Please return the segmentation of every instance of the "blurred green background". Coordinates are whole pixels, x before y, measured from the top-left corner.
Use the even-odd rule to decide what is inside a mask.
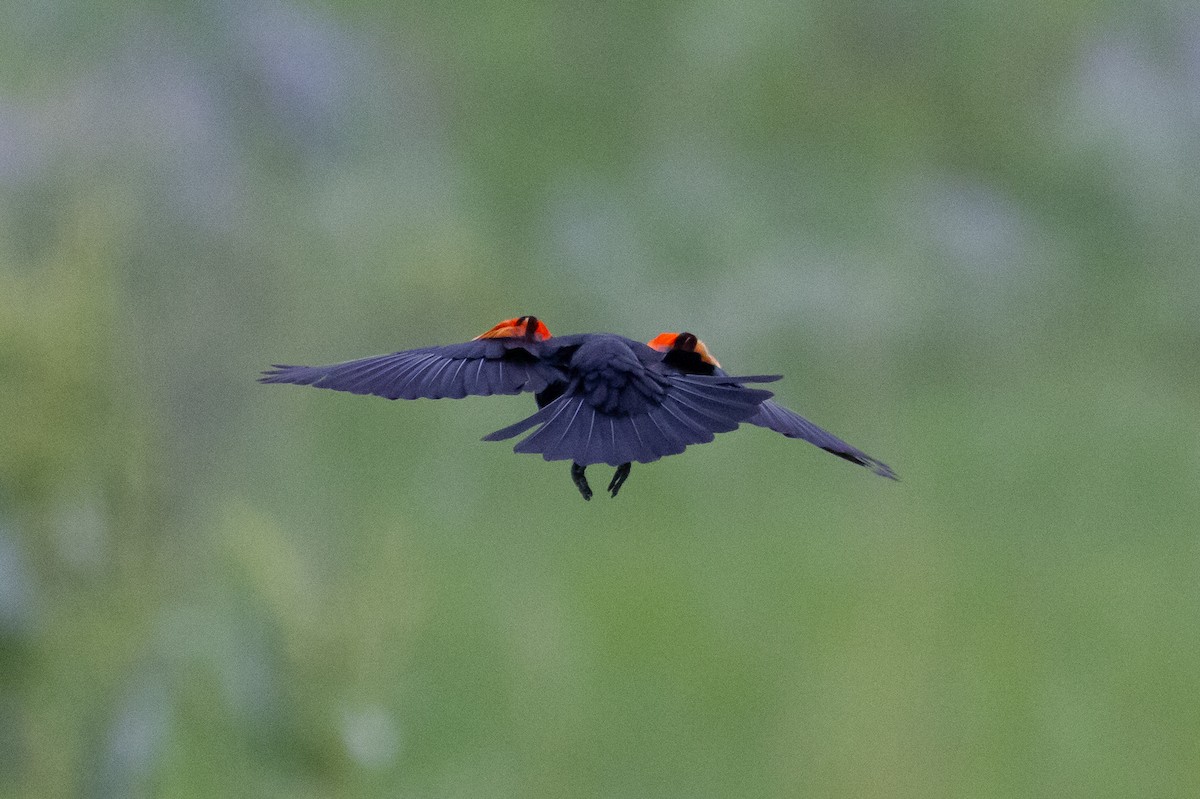
[[[997,797],[1200,796],[1200,12],[1191,2],[716,2],[404,4],[371,0],[50,3],[6,3],[0,19],[0,795],[18,797]],[[565,469],[478,438],[529,413],[530,397],[404,403],[253,382],[268,363],[320,363],[467,338],[519,313],[540,315],[555,334],[608,330],[644,340],[664,330],[693,330],[732,371],[785,373],[778,399],[897,468],[899,485],[756,427],[635,471],[618,500],[580,501]]]

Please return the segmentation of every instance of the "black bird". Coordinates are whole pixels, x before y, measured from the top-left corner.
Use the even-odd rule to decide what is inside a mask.
[[[752,424],[771,429],[787,437],[801,439],[846,460],[866,467],[876,474],[894,480],[898,479],[890,467],[845,442],[790,410],[768,399],[760,404],[756,412],[744,421]],[[682,374],[722,376],[726,374],[704,343],[691,333],[663,332],[647,343],[650,347],[663,353],[663,363]]]
[[[647,463],[682,452],[689,445],[713,441],[714,434],[733,430],[759,412],[772,392],[744,386],[778,380],[778,375],[732,376],[679,369],[652,346],[613,334],[578,334],[552,338],[546,326],[534,316],[523,316],[503,322],[469,342],[409,350],[325,366],[275,366],[259,379],[265,383],[293,383],[394,399],[453,398],[475,395],[534,393],[539,410],[531,416],[483,438],[489,441],[507,439],[537,427],[514,447],[515,452],[540,453],[545,460],[571,460],[571,476],[585,501],[593,496],[585,475],[586,466],[603,463],[617,467],[607,490],[615,497],[629,474],[632,462]]]

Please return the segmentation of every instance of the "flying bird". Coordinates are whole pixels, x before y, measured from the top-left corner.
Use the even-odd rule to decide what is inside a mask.
[[[617,467],[607,489],[614,498],[629,475],[633,462],[647,463],[682,452],[688,445],[711,442],[716,434],[733,430],[743,421],[769,427],[789,436],[802,438],[892,478],[889,468],[770,401],[771,391],[746,386],[780,380],[780,375],[732,376],[721,370],[702,343],[690,334],[664,334],[646,344],[614,334],[580,334],[552,337],[545,324],[534,316],[522,316],[502,322],[469,342],[413,349],[324,366],[275,365],[264,373],[259,382],[299,384],[395,399],[442,398],[533,392],[538,409],[534,414],[484,437],[486,441],[504,440],[533,430],[513,447],[517,453],[540,453],[545,460],[570,460],[572,480],[586,501],[594,495],[585,476],[587,466],[602,463]]]

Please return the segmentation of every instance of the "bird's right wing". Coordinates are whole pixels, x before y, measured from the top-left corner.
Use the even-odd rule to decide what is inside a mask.
[[[887,465],[852,446],[794,412],[767,399],[762,403],[755,414],[745,420],[749,423],[773,430],[787,437],[804,440],[824,450],[854,463],[865,466],[876,474],[892,479],[897,479],[895,473]]]
[[[632,461],[647,463],[668,455],[681,453],[689,445],[712,441],[716,433],[731,431],[755,412],[761,403],[772,395],[769,391],[747,388],[742,383],[776,381],[779,376],[706,376],[673,374],[665,376],[665,391],[631,413],[607,413],[590,402],[588,396],[571,385],[563,395],[526,419],[486,436],[484,440],[504,440],[536,427],[535,431],[517,444],[513,450],[520,453],[540,453],[545,460],[570,460],[581,465],[604,463],[615,466]]]

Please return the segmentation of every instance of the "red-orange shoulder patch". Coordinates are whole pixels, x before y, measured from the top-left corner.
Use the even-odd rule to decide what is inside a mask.
[[[679,334],[674,332],[663,332],[648,342],[648,346],[658,351],[666,352],[674,347]]]
[[[693,335],[688,333],[663,332],[648,342],[648,346],[663,353],[677,348],[688,352],[696,352],[704,362],[719,368],[720,364],[711,354],[705,344]]]
[[[473,340],[491,338],[523,338],[535,341],[543,341],[551,337],[548,327],[535,316],[523,316],[503,321],[477,337]]]

